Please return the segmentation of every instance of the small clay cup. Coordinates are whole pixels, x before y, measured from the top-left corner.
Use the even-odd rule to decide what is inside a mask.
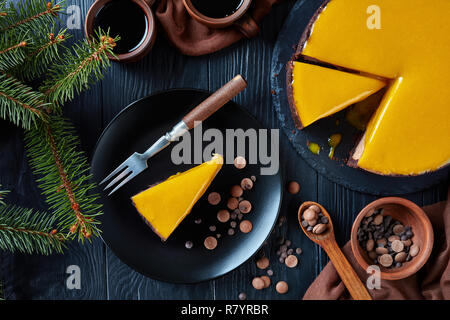
[[[411,226],[414,235],[412,239],[413,243],[418,245],[420,249],[419,253],[408,262],[404,262],[402,266],[398,268],[386,268],[379,265],[381,278],[388,280],[397,280],[409,277],[417,272],[427,261],[432,251],[434,239],[433,231],[431,223],[425,212],[418,206],[409,200],[397,197],[387,197],[376,200],[368,205],[359,213],[354,222],[351,233],[351,247],[354,256],[359,265],[365,270],[373,263],[367,254],[366,250],[359,245],[357,234],[358,228],[366,214],[378,209],[383,209],[384,215],[390,215],[396,220],[400,221],[404,226]]]
[[[257,24],[248,12],[248,10],[253,0],[244,0],[239,8],[232,14],[226,17],[222,18],[215,18],[209,17],[203,14],[197,10],[190,0],[183,0],[184,5],[187,11],[194,19],[203,24],[211,28],[223,28],[235,25],[242,34],[247,38],[251,38],[259,34],[260,29]],[[214,1],[211,1],[211,5],[214,6]]]
[[[143,11],[146,17],[148,25],[147,34],[139,47],[132,51],[124,54],[117,54],[116,57],[110,56],[109,57],[112,61],[127,62],[135,62],[143,58],[153,47],[156,37],[156,24],[153,12],[150,7],[154,4],[155,0],[128,0],[135,2]],[[89,9],[85,19],[85,34],[88,39],[94,34],[94,20],[97,14],[106,4],[113,0],[96,0]]]

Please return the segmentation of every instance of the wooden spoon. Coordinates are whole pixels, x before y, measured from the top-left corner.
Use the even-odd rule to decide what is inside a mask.
[[[298,211],[298,218],[300,226],[309,239],[321,246],[327,254],[353,299],[358,300],[372,300],[372,298],[361,281],[356,273],[340,249],[335,239],[333,225],[329,214],[324,207],[317,203],[308,200],[301,205]],[[312,205],[317,205],[321,210],[323,215],[328,218],[327,230],[320,234],[314,234],[306,230],[302,225],[302,213]]]

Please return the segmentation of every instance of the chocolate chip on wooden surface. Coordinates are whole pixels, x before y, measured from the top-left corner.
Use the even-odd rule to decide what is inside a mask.
[[[264,270],[262,269],[266,269],[269,265],[269,259],[266,257],[262,257],[256,261],[256,264],[258,268]]]
[[[238,295],[239,300],[246,300],[247,296],[246,293],[243,292]]]
[[[226,223],[230,218],[230,214],[228,210],[220,210],[219,212],[218,210],[217,217],[218,221],[223,222],[221,223]]]
[[[296,267],[298,263],[298,258],[294,255],[288,255],[285,260],[285,263],[287,267],[292,268]]]
[[[254,277],[252,281],[252,285],[255,289],[260,290],[264,288],[265,284],[264,280],[259,277]]]
[[[253,182],[252,180],[248,178],[243,178],[240,184],[240,185],[243,190],[251,190],[253,187]]]
[[[217,239],[211,235],[204,240],[204,245],[208,250],[212,250],[216,248],[217,246]]]
[[[264,275],[260,277],[264,282],[264,288],[268,288],[270,286],[271,282],[270,278],[268,276]]]
[[[251,211],[252,207],[251,203],[247,200],[244,200],[239,203],[239,210],[243,213],[249,213]]]
[[[240,187],[242,186],[236,185],[235,185],[230,188],[230,192],[231,196],[237,198],[241,196],[242,196],[243,192],[243,188]]]
[[[248,220],[244,220],[242,221],[241,222],[239,226],[242,233],[247,233],[251,232],[253,227],[252,223]]]
[[[300,186],[298,182],[294,181],[290,181],[288,184],[288,192],[291,194],[297,194],[300,190]]]
[[[215,192],[211,192],[208,196],[208,202],[212,205],[216,205],[220,203],[221,199],[221,197],[219,193]]]
[[[284,281],[279,281],[276,285],[276,290],[279,294],[283,294],[287,293],[289,288],[287,283]]]

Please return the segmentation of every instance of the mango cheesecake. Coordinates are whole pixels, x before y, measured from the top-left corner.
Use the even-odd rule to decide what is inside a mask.
[[[297,47],[297,51],[287,67],[287,82],[289,103],[297,128],[302,129],[322,118],[330,116],[354,103],[365,99],[385,86],[386,92],[381,102],[373,113],[364,133],[351,154],[347,164],[375,173],[385,175],[417,175],[436,170],[448,164],[450,159],[450,89],[448,79],[450,68],[450,26],[447,22],[450,9],[450,0],[435,0],[432,5],[427,0],[380,0],[375,3],[368,0],[329,0],[324,3],[312,18]],[[380,10],[380,28],[369,28],[368,23],[368,8],[376,4]]]
[[[132,197],[132,202],[139,213],[147,224],[163,241],[166,241],[173,232],[191,211],[196,202],[201,198],[222,167],[224,160],[221,155],[215,154],[212,159],[184,172],[173,175],[166,180],[151,187],[143,191]]]

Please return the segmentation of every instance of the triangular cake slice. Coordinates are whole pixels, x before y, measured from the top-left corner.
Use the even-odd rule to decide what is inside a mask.
[[[196,202],[201,198],[223,165],[223,156],[215,154],[212,159],[193,168],[184,172],[171,176],[166,180],[132,197],[133,204],[145,221],[164,242],[191,211]]]
[[[288,84],[291,88],[289,96],[291,109],[297,122],[298,128],[303,128],[322,118],[327,117],[342,110],[350,105],[363,100],[386,86],[385,82],[374,78],[363,76],[357,74],[324,67],[308,63],[293,61],[292,66],[291,78]]]

